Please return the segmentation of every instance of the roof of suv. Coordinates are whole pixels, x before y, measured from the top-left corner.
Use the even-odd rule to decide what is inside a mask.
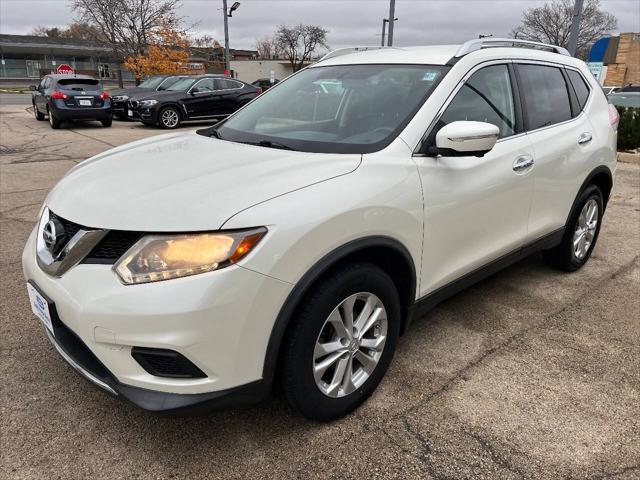
[[[535,42],[530,42],[513,39],[496,39],[472,40],[462,45],[443,45],[400,47],[358,47],[341,49],[331,52],[321,59],[316,65],[374,64],[410,64],[453,65],[452,60],[457,60],[472,54],[474,58],[495,58],[497,54],[506,58],[528,58],[540,60],[546,60],[570,64],[581,61],[571,57],[564,48]]]

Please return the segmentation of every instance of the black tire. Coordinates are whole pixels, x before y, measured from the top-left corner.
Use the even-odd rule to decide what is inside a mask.
[[[39,111],[34,103],[33,105],[34,111],[35,116],[36,120],[40,121],[44,121],[45,119],[45,115]]]
[[[118,113],[114,116],[120,121],[128,121],[129,119],[126,113]]]
[[[179,127],[181,123],[182,118],[180,112],[177,108],[170,106],[161,109],[158,115],[158,123],[162,128],[167,129],[174,129]],[[170,114],[173,113],[177,119],[175,123],[167,121],[167,116],[170,115],[172,119],[174,116]]]
[[[47,109],[49,120],[50,125],[52,129],[59,129],[62,123],[50,110],[51,109]]]
[[[393,357],[400,329],[401,311],[399,296],[393,281],[383,270],[369,263],[354,263],[337,268],[327,275],[307,293],[295,313],[282,345],[280,374],[282,393],[293,409],[309,419],[320,421],[330,421],[341,417],[354,410],[364,402],[374,391],[383,377]],[[363,384],[350,393],[340,397],[330,397],[321,391],[314,377],[314,349],[329,315],[349,296],[363,292],[373,293],[383,304],[387,314],[387,332],[385,344],[377,364]]]
[[[100,121],[103,127],[111,127],[112,125],[112,118],[107,118],[105,119],[101,119]]]
[[[562,242],[557,247],[543,252],[544,259],[550,265],[555,268],[566,271],[571,272],[578,270],[589,260],[597,241],[602,221],[604,209],[604,202],[602,193],[598,187],[594,185],[588,185],[580,194],[569,217],[563,237]],[[585,255],[580,259],[576,254],[574,246],[574,238],[582,210],[585,205],[592,200],[596,202],[598,208],[596,229],[587,251]]]

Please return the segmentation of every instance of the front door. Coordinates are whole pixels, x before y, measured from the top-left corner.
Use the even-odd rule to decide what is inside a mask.
[[[195,83],[183,100],[189,117],[191,119],[211,117],[219,108],[219,104],[221,100],[221,96],[216,90],[214,78],[204,78]]]
[[[528,137],[522,134],[512,85],[512,71],[507,64],[493,64],[470,73],[440,117],[429,136],[429,143],[441,127],[453,121],[478,121],[491,123],[499,127],[500,135],[495,147],[483,157],[416,157],[422,179],[424,198],[424,232],[421,295],[429,293],[497,259],[522,247],[527,234],[527,226],[533,187],[532,167],[533,151]]]

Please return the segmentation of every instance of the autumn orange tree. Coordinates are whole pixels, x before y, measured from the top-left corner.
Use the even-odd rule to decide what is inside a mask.
[[[168,74],[179,73],[183,71],[190,56],[189,49],[189,42],[185,33],[168,26],[162,26],[151,32],[149,44],[145,54],[128,57],[124,63],[125,67],[134,73],[137,84],[145,76],[160,74]]]

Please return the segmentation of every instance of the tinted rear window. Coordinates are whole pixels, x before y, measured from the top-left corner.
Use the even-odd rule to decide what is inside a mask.
[[[572,118],[570,102],[566,83],[560,68],[540,65],[520,64],[518,70],[522,84],[529,130],[533,130],[565,121]]]
[[[581,74],[574,70],[567,69],[566,71],[576,94],[581,110],[583,109],[588,99],[590,90]]]
[[[96,90],[100,89],[100,81],[93,79],[82,79],[71,78],[67,79],[62,79],[57,82],[59,88],[63,90]]]

